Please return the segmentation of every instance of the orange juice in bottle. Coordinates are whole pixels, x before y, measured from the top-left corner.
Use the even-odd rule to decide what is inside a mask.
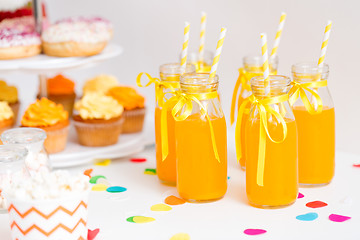
[[[246,143],[246,190],[248,199],[251,205],[262,208],[277,208],[287,206],[295,202],[298,192],[298,176],[297,153],[297,130],[294,116],[291,108],[288,102],[288,92],[291,86],[289,77],[277,75],[269,76],[270,80],[270,94],[265,95],[264,79],[263,76],[255,77],[251,80],[251,85],[255,100],[251,107],[251,111],[246,126],[245,137]]]
[[[239,69],[239,76],[236,85],[234,89],[231,110],[231,123],[235,122],[235,111],[238,112],[241,105],[248,97],[252,94],[250,84],[250,79],[254,77],[263,75],[262,66],[262,56],[254,56],[250,55],[243,58],[243,67]],[[247,143],[245,141],[245,126],[246,122],[249,117],[250,107],[250,102],[245,109],[247,109],[244,113],[242,117],[241,136],[241,148],[242,154],[239,160],[241,168],[244,170],[245,168],[245,161],[246,157],[245,153],[246,149],[245,147]],[[273,75],[277,74],[278,62],[278,56],[269,59],[270,74]]]
[[[329,73],[329,67],[325,64],[320,70],[317,64],[305,63],[300,63],[292,66],[293,83],[294,87],[290,92],[296,95],[295,90],[299,88],[303,88],[303,92],[310,103],[303,102],[300,96],[293,96],[293,110],[298,128],[299,172],[299,180],[300,186],[316,186],[328,184],[333,179],[335,168],[335,113],[332,99],[327,86],[327,81]],[[307,91],[312,90],[313,92]]]
[[[223,197],[227,189],[227,147],[226,124],[217,91],[218,85],[218,76],[210,79],[208,74],[198,73],[196,74],[185,74],[181,76],[180,87],[181,93],[187,97],[182,99],[186,102],[181,109],[177,109],[175,125],[175,134],[177,146],[177,188],[180,196],[190,202],[205,202],[217,200]],[[183,100],[179,99],[180,103]],[[187,107],[191,105],[190,109]]]
[[[167,112],[167,125],[168,139],[166,140],[168,143],[168,156],[163,156],[162,146],[161,129],[161,112],[166,101],[173,96],[175,90],[179,90],[179,82],[182,71],[179,63],[173,63],[169,64],[164,64],[160,66],[160,80],[164,85],[156,90],[155,124],[155,133],[156,155],[156,163],[157,175],[160,181],[164,184],[176,186],[176,144],[175,140],[174,127],[175,123],[170,111]],[[187,64],[185,72],[195,72],[195,66],[191,64]]]

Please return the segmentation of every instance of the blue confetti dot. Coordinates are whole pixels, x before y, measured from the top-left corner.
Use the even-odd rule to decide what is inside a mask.
[[[127,189],[123,187],[117,186],[113,186],[106,189],[106,191],[110,193],[117,193],[126,191]]]
[[[230,177],[230,176],[228,176],[227,178],[229,181]]]
[[[296,220],[297,219],[301,221],[312,221],[318,218],[318,214],[313,212],[312,212],[305,214],[296,216]]]

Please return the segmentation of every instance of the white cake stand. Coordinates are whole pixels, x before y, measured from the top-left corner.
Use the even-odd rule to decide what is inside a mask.
[[[46,82],[45,74],[52,74],[73,69],[91,67],[103,61],[113,58],[122,54],[123,49],[120,45],[110,43],[100,54],[88,57],[74,57],[64,58],[52,57],[42,54],[29,58],[9,60],[0,60],[0,72],[5,73],[20,71],[31,74],[39,74],[41,90],[43,97],[47,91]],[[140,152],[144,147],[143,134],[122,134],[119,139],[118,143],[114,145],[106,147],[86,147],[82,146],[78,143],[76,133],[74,128],[71,127],[66,149],[59,153],[50,155],[50,159],[53,167],[57,168],[70,167],[87,163],[99,158],[119,158],[131,155]]]

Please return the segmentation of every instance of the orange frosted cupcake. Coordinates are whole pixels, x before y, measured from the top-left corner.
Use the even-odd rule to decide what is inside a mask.
[[[0,80],[0,101],[6,101],[12,110],[12,111],[14,115],[12,123],[12,126],[16,124],[17,120],[18,112],[19,112],[20,104],[18,97],[18,92],[16,87],[14,86],[10,86],[4,81]]]
[[[118,142],[119,135],[121,134],[123,120],[122,116],[123,110],[123,106],[119,104],[116,100],[111,97],[103,95],[104,94],[93,92],[85,94],[81,100],[75,103],[75,109],[78,113],[73,116],[74,123],[78,136],[79,144],[86,146],[106,146],[114,144]]]
[[[123,131],[125,133],[131,133],[138,132],[142,131],[144,122],[145,114],[145,98],[136,91],[133,87],[125,86],[119,86],[111,88],[108,92],[107,95],[112,97],[118,101],[124,108],[124,115],[123,113],[124,118]]]
[[[40,128],[46,131],[47,135],[44,145],[48,153],[56,153],[61,151],[65,149],[68,135],[69,127],[68,113],[64,109],[61,104],[57,104],[51,101],[46,98],[41,98],[41,100],[37,100],[35,103],[31,104],[25,112],[23,117],[21,121],[22,127],[31,127]]]
[[[6,101],[0,101],[0,135],[6,130],[10,129],[13,125],[14,119],[14,114],[12,110]],[[2,144],[1,140],[0,139],[0,144]]]
[[[62,104],[64,108],[68,113],[70,118],[72,116],[74,104],[76,96],[75,91],[75,83],[71,80],[67,78],[60,74],[56,76],[47,80],[47,98],[52,101],[58,104]],[[40,98],[39,96],[38,94],[38,98]]]

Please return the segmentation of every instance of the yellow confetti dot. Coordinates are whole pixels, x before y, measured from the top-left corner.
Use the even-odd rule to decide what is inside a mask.
[[[138,216],[134,216],[136,217],[133,217],[133,222],[138,223],[146,223],[150,222],[155,221],[155,219],[151,217]]]
[[[98,159],[100,160],[95,160],[95,165],[98,166],[107,166],[111,164],[111,159]]]
[[[152,208],[149,208],[153,211],[169,211],[173,209],[169,206],[165,204],[156,204],[150,207]]]
[[[169,239],[171,240],[190,240],[190,236],[186,233],[179,233],[177,234],[176,234]]]
[[[105,190],[109,187],[107,185],[101,184],[97,184],[92,187],[92,191],[107,191]]]

